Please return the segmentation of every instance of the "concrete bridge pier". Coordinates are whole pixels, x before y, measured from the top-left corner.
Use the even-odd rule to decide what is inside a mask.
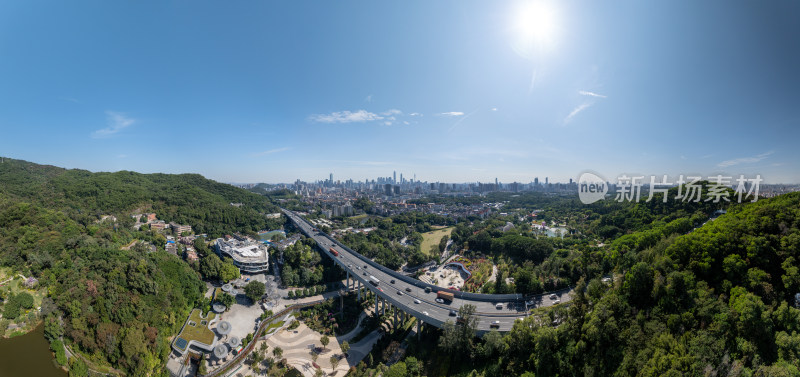
[[[359,281],[357,281],[357,291],[358,295],[357,300],[359,303],[361,300],[361,282]]]

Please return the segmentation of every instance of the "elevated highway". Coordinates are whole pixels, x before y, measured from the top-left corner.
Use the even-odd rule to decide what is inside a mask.
[[[326,234],[316,229],[312,224],[292,211],[282,210],[305,235],[315,240],[320,249],[347,272],[348,289],[357,290],[360,297],[363,289],[368,289],[376,295],[376,313],[382,303],[382,312],[388,304],[419,319],[423,322],[440,328],[448,320],[456,322],[455,312],[463,305],[470,304],[475,306],[479,334],[495,329],[501,332],[509,331],[517,319],[525,318],[530,308],[548,306],[569,300],[570,289],[538,295],[524,296],[519,294],[503,295],[476,294],[447,289],[426,283],[387,268],[352,250]],[[436,302],[438,291],[451,292],[454,296],[452,302]]]

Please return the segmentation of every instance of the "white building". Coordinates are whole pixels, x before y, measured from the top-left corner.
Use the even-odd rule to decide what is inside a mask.
[[[215,243],[215,250],[220,257],[230,257],[233,261],[234,265],[240,269],[242,273],[248,273],[252,274],[266,272],[268,271],[268,261],[269,255],[268,250],[268,246],[254,240],[243,238],[238,239],[234,238],[227,240],[223,238],[218,238]]]

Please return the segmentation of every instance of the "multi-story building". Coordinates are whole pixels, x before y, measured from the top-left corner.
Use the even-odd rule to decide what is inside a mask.
[[[235,266],[239,268],[241,272],[253,274],[267,272],[269,259],[268,246],[254,240],[243,237],[236,237],[227,240],[223,238],[218,238],[215,243],[214,249],[220,257],[228,257],[232,259]]]
[[[193,231],[191,225],[185,225],[173,223],[169,223],[173,231],[173,234],[177,235],[181,235],[185,232],[189,232]]]

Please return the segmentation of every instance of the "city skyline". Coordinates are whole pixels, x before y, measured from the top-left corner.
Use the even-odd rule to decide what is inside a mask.
[[[245,2],[234,5],[198,2],[189,7],[146,3],[45,1],[46,7],[23,2],[0,4],[0,83],[1,155],[46,164],[97,171],[131,170],[146,173],[198,173],[218,181],[282,183],[313,180],[333,174],[363,181],[395,170],[423,181],[460,182],[529,182],[536,176],[563,183],[587,170],[600,172],[609,180],[620,175],[761,175],[766,183],[800,183],[800,151],[792,144],[800,137],[799,50],[793,46],[800,36],[797,2],[777,1],[752,6],[744,2],[671,2],[659,4],[624,3],[613,9],[589,1],[415,2],[404,4],[343,2],[318,4]]]

